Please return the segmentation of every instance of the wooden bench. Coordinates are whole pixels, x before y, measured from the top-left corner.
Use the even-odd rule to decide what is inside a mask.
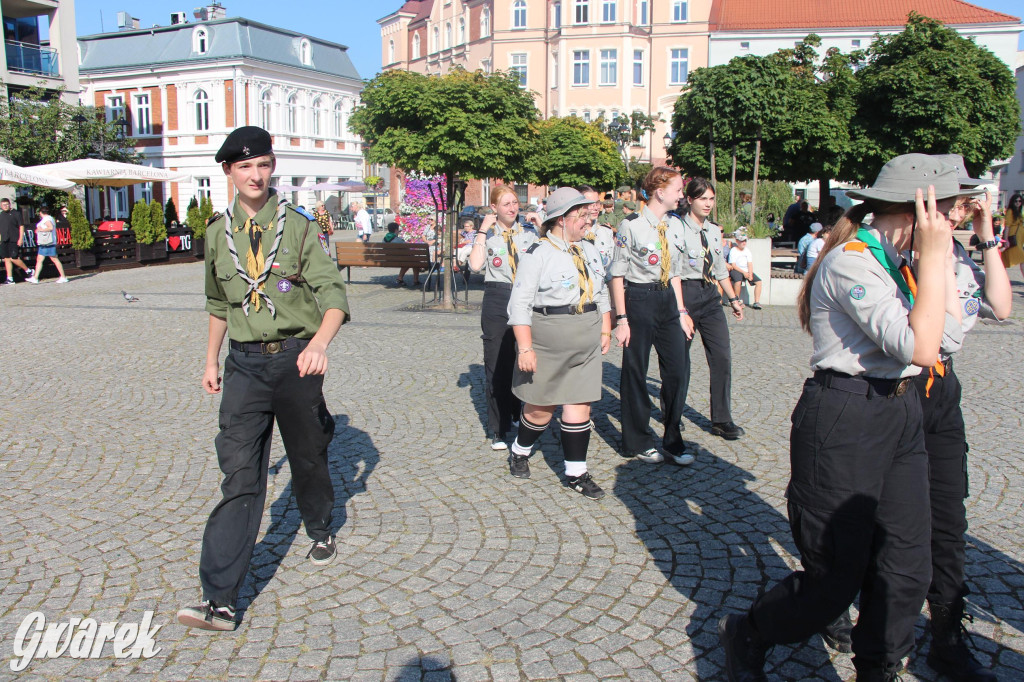
[[[425,244],[399,243],[366,243],[359,241],[355,242],[336,242],[336,259],[339,270],[347,267],[347,281],[351,284],[351,267],[383,267],[428,269],[430,265],[429,245]]]

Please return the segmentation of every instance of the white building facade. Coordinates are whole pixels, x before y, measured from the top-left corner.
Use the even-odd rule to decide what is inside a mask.
[[[1016,192],[1024,192],[1024,132],[1017,139],[1013,155],[999,173],[1000,206],[1005,207],[1010,197]],[[1016,95],[1022,112],[1021,117],[1022,128],[1024,128],[1024,51],[1018,51],[1016,62]]]

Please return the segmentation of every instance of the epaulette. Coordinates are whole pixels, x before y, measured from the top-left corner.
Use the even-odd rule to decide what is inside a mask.
[[[532,244],[526,249],[525,253],[532,253],[540,246],[540,242],[536,242]]]
[[[215,222],[221,218],[223,214],[220,212],[216,212],[207,220],[206,225],[208,227]]]
[[[624,220],[633,220],[640,217],[639,213],[634,212],[625,216]]]
[[[844,251],[850,251],[863,252],[866,247],[866,243],[859,241],[851,241],[844,245]]]

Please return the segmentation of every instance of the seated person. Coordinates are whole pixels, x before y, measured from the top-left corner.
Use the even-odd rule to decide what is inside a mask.
[[[759,300],[762,289],[762,280],[753,272],[753,253],[747,248],[747,235],[740,233],[735,236],[735,245],[730,249],[728,257],[728,268],[732,282],[737,283],[749,283],[754,285],[754,301],[750,307],[756,310],[762,309]]]
[[[809,266],[807,259],[807,251],[813,241],[817,238],[818,234],[822,229],[822,224],[819,222],[815,222],[810,225],[809,232],[801,237],[797,244],[797,261],[794,267],[795,274],[805,274]]]
[[[463,218],[461,228],[458,237],[456,252],[457,267],[460,269],[466,268],[468,273],[468,258],[473,245],[473,241],[476,233],[476,223],[474,219],[470,218]]]

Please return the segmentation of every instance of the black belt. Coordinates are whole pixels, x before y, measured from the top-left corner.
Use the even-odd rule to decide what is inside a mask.
[[[863,376],[852,376],[830,370],[819,370],[814,373],[814,380],[821,386],[860,395],[890,398],[901,396],[905,394],[912,381],[912,376],[900,379],[886,379]]]
[[[533,311],[545,315],[580,314],[577,310],[577,305],[566,305],[562,306],[555,306],[533,307]],[[594,302],[583,305],[582,313],[592,312],[597,310],[597,306]]]
[[[496,282],[492,281],[490,282],[485,282],[485,288],[489,288],[507,290],[512,290],[512,284],[505,282]]]
[[[638,283],[626,280],[626,285],[630,288],[634,288],[640,290],[664,290],[668,288],[668,286],[661,283],[662,282]]]
[[[682,280],[682,285],[698,285],[704,287],[714,286],[714,282],[709,282],[703,279],[688,279],[686,280]]]
[[[230,340],[230,348],[237,351],[261,354],[276,354],[285,350],[303,347],[309,343],[310,339],[301,339],[290,337],[282,340],[262,343],[257,342],[247,343]]]

